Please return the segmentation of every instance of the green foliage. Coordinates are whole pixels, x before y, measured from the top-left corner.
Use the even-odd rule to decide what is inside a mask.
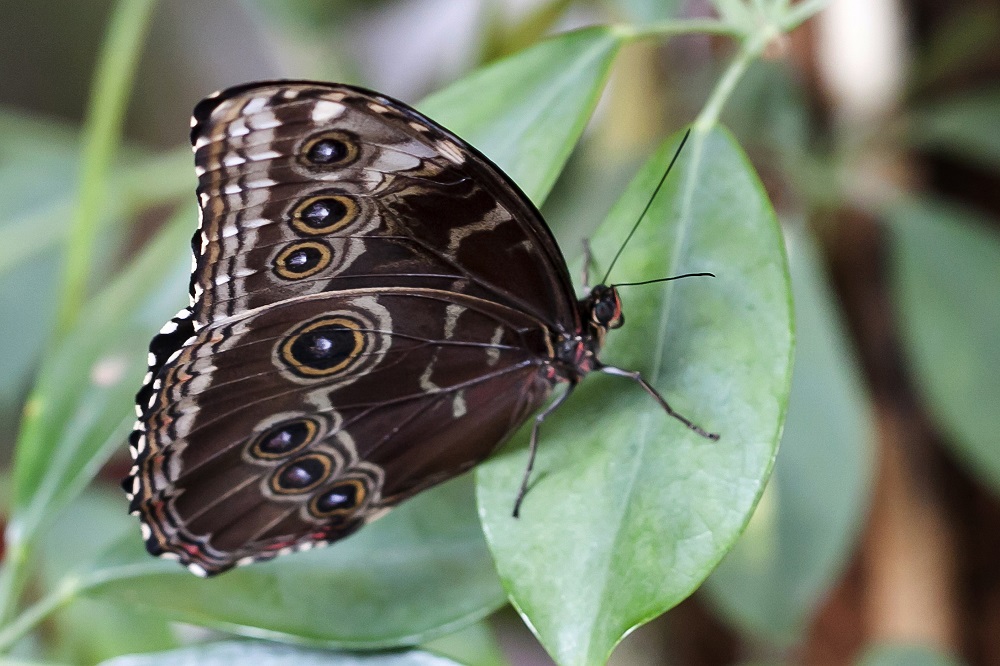
[[[760,495],[774,457],[787,396],[792,338],[788,278],[779,230],[767,197],[730,134],[716,129],[706,134],[695,133],[612,276],[629,281],[696,271],[714,272],[719,276],[624,289],[623,304],[628,324],[611,337],[602,357],[606,362],[642,372],[677,410],[722,436],[716,443],[701,437],[668,416],[634,384],[623,378],[588,378],[565,406],[545,423],[535,479],[517,521],[510,516],[514,494],[527,461],[523,450],[497,456],[477,470],[480,506],[486,532],[508,594],[559,663],[602,663],[625,633],[669,609],[690,594],[731,546]],[[638,174],[595,237],[592,248],[607,262],[625,237],[676,150],[680,136],[675,136],[660,148]],[[738,207],[743,212],[735,221],[730,212]]]
[[[944,203],[917,200],[901,203],[891,211],[894,257],[892,277],[899,315],[904,322],[904,341],[917,381],[931,411],[948,434],[948,440],[976,474],[1000,491],[1000,450],[997,446],[997,434],[1000,430],[1000,412],[987,406],[1000,404],[1000,375],[994,370],[1000,362],[998,335],[1000,328],[1000,235],[972,213]]]
[[[642,372],[679,411],[722,437],[717,443],[700,438],[666,415],[638,386],[621,377],[591,377],[543,430],[541,455],[520,522],[509,516],[525,461],[522,437],[477,472],[476,508],[471,477],[421,495],[343,544],[242,569],[207,582],[145,554],[137,529],[99,489],[84,490],[111,456],[121,451],[133,418],[131,399],[145,369],[145,345],[158,328],[182,303],[193,213],[176,151],[149,157],[132,151],[115,167],[111,159],[145,18],[138,7],[117,17],[138,32],[111,39],[99,74],[81,170],[82,209],[68,197],[51,197],[49,209],[6,210],[0,241],[0,269],[20,267],[61,241],[69,246],[59,335],[37,337],[33,350],[46,349],[24,411],[13,468],[6,558],[0,580],[0,648],[9,649],[50,616],[61,643],[41,655],[93,661],[127,650],[154,651],[174,645],[166,622],[177,619],[219,631],[335,649],[381,649],[425,644],[464,663],[502,664],[495,645],[480,634],[478,650],[457,649],[446,640],[510,600],[559,664],[602,663],[626,633],[673,607],[698,587],[738,538],[763,491],[774,460],[788,399],[793,333],[790,287],[782,237],[768,198],[736,139],[718,124],[718,116],[745,70],[759,58],[768,39],[799,22],[820,3],[719,2],[722,21],[675,22],[646,3],[628,2],[627,10],[649,21],[641,26],[601,26],[559,34],[469,75],[425,100],[420,108],[471,142],[506,170],[539,205],[546,198],[590,121],[620,51],[632,41],[697,31],[736,36],[740,47],[694,124],[691,140],[611,278],[630,282],[690,271],[713,271],[718,277],[624,289],[627,326],[611,334],[604,361]],[[114,664],[222,663],[441,664],[453,662],[419,651],[360,656],[263,643],[225,642],[143,657],[121,657]],[[606,266],[647,201],[677,145],[676,134],[661,145],[637,174],[592,241],[596,255]],[[121,228],[134,214],[165,202],[179,206],[177,213],[127,265],[118,269],[93,257],[102,228]],[[802,578],[805,589],[785,612],[789,626],[801,621],[842,559],[863,491],[859,486],[842,506],[842,526]],[[62,131],[24,124],[13,133],[27,145],[50,145],[58,158],[46,164],[40,152],[29,180],[4,157],[0,177],[29,193],[36,179],[53,178],[69,191],[65,162],[77,154]],[[857,438],[865,416],[843,398],[850,422],[830,438]],[[852,379],[827,368],[835,362],[808,356],[847,390]],[[33,606],[22,604],[30,582],[43,594]],[[134,630],[127,639],[112,638],[125,617]],[[37,220],[55,221],[38,234],[30,233]],[[88,545],[66,553],[63,541]],[[101,284],[84,299],[87,284]]]
[[[858,666],[960,666],[961,662],[954,657],[925,646],[902,644],[883,643],[870,647],[858,662]]]
[[[763,498],[740,541],[711,576],[705,587],[714,606],[747,634],[763,637],[776,646],[789,646],[800,641],[815,610],[843,570],[861,526],[867,504],[873,457],[871,416],[860,375],[821,266],[814,242],[802,231],[786,230],[796,310],[796,357],[789,408],[775,470]]]

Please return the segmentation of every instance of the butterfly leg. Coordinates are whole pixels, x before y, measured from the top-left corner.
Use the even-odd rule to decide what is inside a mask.
[[[637,371],[629,371],[611,366],[601,366],[600,371],[609,374],[617,376],[625,377],[637,382],[648,394],[653,397],[668,414],[681,422],[687,427],[701,436],[714,441],[719,440],[719,434],[715,433],[710,433],[702,428],[671,408],[665,399]]]
[[[522,502],[527,492],[529,479],[535,462],[540,428],[543,421],[565,401],[576,387],[576,382],[570,382],[566,390],[557,398],[542,412],[536,416],[530,437],[529,452],[529,457],[515,502],[512,514],[514,518],[518,518]]]

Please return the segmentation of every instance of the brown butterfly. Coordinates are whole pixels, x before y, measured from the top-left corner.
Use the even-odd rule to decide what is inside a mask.
[[[246,84],[214,95],[197,105],[192,122],[201,222],[192,240],[191,304],[166,324],[150,345],[149,372],[137,398],[138,420],[129,442],[135,464],[124,484],[151,554],[175,557],[199,575],[213,575],[235,566],[341,539],[405,499],[469,469],[489,455],[547,401],[556,383],[569,387],[537,416],[530,444],[533,461],[538,424],[568,397],[583,376],[594,370],[630,377],[640,383],[668,412],[705,437],[716,438],[678,414],[638,374],[603,365],[597,357],[607,332],[623,324],[620,299],[614,286],[596,285],[583,300],[576,299],[563,255],[536,208],[500,169],[462,140],[408,106],[383,95],[345,85],[282,81]],[[527,484],[530,464],[515,504],[515,516]]]

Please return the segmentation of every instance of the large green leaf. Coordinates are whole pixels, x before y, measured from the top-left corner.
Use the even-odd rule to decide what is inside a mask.
[[[254,641],[227,641],[206,644],[155,654],[129,655],[102,662],[101,666],[188,666],[195,663],[201,666],[230,666],[234,664],[253,664],[257,666],[458,666],[457,662],[424,652],[417,651],[372,655],[357,655],[318,651],[299,647]]]
[[[710,600],[730,621],[754,638],[785,646],[799,640],[832,584],[838,579],[852,552],[866,512],[873,460],[871,419],[858,366],[814,245],[803,231],[786,230],[796,309],[796,352],[788,415],[774,474],[744,534],[705,584]]]
[[[939,202],[911,201],[891,211],[893,247],[892,281],[907,355],[920,389],[933,415],[949,436],[947,440],[978,475],[1000,492],[1000,448],[997,444],[1000,427],[1000,411],[989,406],[1000,404],[1000,334],[1000,234],[972,213]]]
[[[543,427],[537,467],[518,520],[510,512],[527,458],[523,447],[512,447],[478,469],[480,513],[501,577],[511,599],[555,659],[562,664],[603,663],[613,647],[629,630],[671,608],[696,588],[737,538],[759,497],[773,462],[788,397],[792,344],[791,300],[783,243],[772,208],[751,166],[727,131],[716,129],[694,135],[613,273],[615,281],[633,281],[695,271],[712,271],[719,277],[623,288],[625,328],[611,333],[602,360],[643,373],[676,409],[722,437],[716,443],[702,438],[668,416],[636,385],[619,377],[591,377]],[[677,136],[664,144],[637,176],[593,241],[597,256],[607,263],[640,213],[678,145]]]
[[[137,533],[108,554],[96,569],[87,574],[87,593],[100,598],[111,598],[146,607],[176,619],[252,636],[267,635],[342,647],[376,647],[410,645],[425,642],[481,618],[505,602],[475,513],[470,477],[464,477],[419,496],[335,547],[296,554],[237,570],[209,580],[197,578],[174,562],[153,560],[145,552]]]
[[[537,205],[547,196],[594,109],[624,37],[612,28],[594,27],[557,36],[481,70],[429,97],[420,106],[422,111],[441,123],[486,154],[510,176]]]

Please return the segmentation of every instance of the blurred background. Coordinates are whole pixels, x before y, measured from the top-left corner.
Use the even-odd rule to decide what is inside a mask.
[[[762,178],[788,236],[797,314],[798,347],[789,416],[774,476],[750,526],[730,556],[690,600],[628,637],[612,659],[618,664],[849,663],[1000,663],[1000,113],[1000,2],[984,0],[833,0],[823,13],[768,49],[765,61],[754,63],[722,114]],[[243,81],[282,77],[341,81],[370,87],[411,103],[481,65],[559,31],[590,24],[713,16],[712,4],[704,0],[216,0],[162,0],[155,11],[128,108],[123,152],[114,176],[121,199],[108,204],[132,223],[112,226],[100,237],[103,279],[126,261],[179,206],[192,205],[195,182],[186,134],[192,105],[214,90]],[[2,0],[0,15],[0,457],[9,461],[24,401],[53,323],[63,234],[77,183],[78,135],[112,2]],[[629,45],[617,61],[606,97],[543,211],[565,249],[591,234],[636,168],[661,139],[695,117],[734,46],[726,37],[684,36]],[[69,660],[89,662],[115,654],[108,641],[63,614],[45,633]],[[497,638],[511,664],[551,663],[512,610],[491,620]],[[105,475],[110,488],[128,464],[116,456]]]

